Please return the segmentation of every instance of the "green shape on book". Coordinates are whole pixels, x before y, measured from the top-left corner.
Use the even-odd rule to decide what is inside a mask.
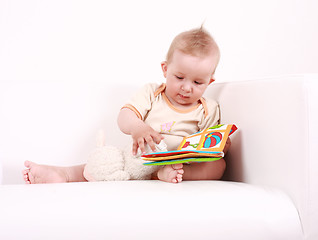
[[[223,124],[218,124],[220,125],[216,125],[212,127],[207,128],[209,129],[217,129],[225,125]]]
[[[207,162],[216,161],[222,158],[223,157],[219,157],[217,158],[191,158],[179,159],[163,161],[159,161],[149,162],[143,163],[143,165],[169,165],[183,163],[200,162]]]

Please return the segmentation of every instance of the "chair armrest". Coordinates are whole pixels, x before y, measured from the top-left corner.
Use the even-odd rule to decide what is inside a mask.
[[[296,75],[263,79],[254,81],[234,82],[216,84],[210,88],[208,94],[219,102],[221,110],[221,123],[235,123],[240,130],[232,138],[232,145],[226,157],[228,167],[225,176],[226,180],[238,181],[247,183],[272,186],[284,190],[293,200],[299,211],[306,235],[314,238],[318,236],[318,231],[312,225],[318,221],[318,164],[316,160],[318,152],[318,112],[317,108],[318,96],[318,75]]]

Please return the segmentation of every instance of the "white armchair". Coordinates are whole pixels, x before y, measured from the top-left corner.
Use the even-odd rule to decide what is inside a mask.
[[[290,197],[298,211],[303,231],[303,239],[318,239],[318,146],[318,75],[307,75],[284,76],[261,79],[253,81],[225,83],[216,85],[209,94],[216,97],[221,105],[223,122],[234,122],[239,126],[241,131],[233,137],[231,150],[227,156],[228,170],[225,179],[260,186],[267,186],[282,190]]]
[[[206,95],[217,100],[221,107],[221,122],[226,123],[235,123],[239,129],[232,137],[232,146],[226,157],[227,170],[223,181],[191,181],[178,184],[170,184],[158,181],[139,181],[24,185],[21,176],[23,162],[27,159],[45,164],[64,165],[71,165],[84,163],[90,150],[94,147],[94,141],[97,130],[102,127],[107,133],[107,142],[119,146],[127,142],[128,137],[122,135],[116,127],[116,116],[120,107],[137,86],[110,86],[106,83],[81,83],[75,84],[58,82],[41,84],[37,83],[20,84],[5,82],[0,82],[0,160],[3,171],[3,181],[0,187],[0,239],[186,239],[207,239],[230,240],[234,239],[313,240],[318,239],[318,163],[318,118],[317,105],[318,75],[292,75],[240,82],[218,83],[211,85]]]

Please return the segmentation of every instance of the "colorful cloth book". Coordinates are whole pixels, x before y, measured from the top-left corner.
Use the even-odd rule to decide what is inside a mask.
[[[235,132],[238,128],[233,124],[221,124],[205,129],[204,130],[185,137],[184,137],[177,150],[173,151],[159,152],[154,152],[141,155],[142,159],[146,161],[143,165],[167,165],[181,163],[201,162],[214,161],[221,159],[224,155],[223,151],[227,140],[229,136]]]

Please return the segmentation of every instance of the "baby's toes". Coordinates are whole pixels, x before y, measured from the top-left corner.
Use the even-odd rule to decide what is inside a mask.
[[[176,170],[177,174],[181,174],[180,175],[184,174],[184,170],[183,169],[180,169]]]
[[[183,168],[183,164],[181,163],[179,164],[177,164],[171,165],[174,170],[179,170]]]
[[[172,183],[177,183],[182,181],[182,176],[184,172],[183,168],[183,164],[178,164],[174,165],[168,165],[158,171],[158,177],[160,180]]]
[[[28,178],[27,183],[34,183],[35,179],[36,178],[32,175],[31,171],[29,174],[28,172]]]
[[[176,183],[178,183],[182,181],[183,173],[184,171],[182,169],[180,170],[171,172],[171,182]],[[177,172],[179,171],[182,172],[182,173]]]
[[[178,174],[176,178],[176,179],[179,184],[182,180],[183,175],[182,174]]]
[[[29,176],[28,175],[30,171],[28,170],[30,169],[27,169],[22,171],[24,181],[25,181],[27,184],[29,180]]]

